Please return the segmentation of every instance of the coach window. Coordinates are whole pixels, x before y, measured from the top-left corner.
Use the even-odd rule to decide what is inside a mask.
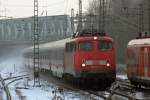
[[[104,51],[112,50],[112,48],[113,46],[111,41],[102,40],[100,41],[99,41],[98,45],[98,49]]]
[[[92,48],[92,42],[88,41],[82,41],[84,42],[80,42],[79,45],[79,50],[82,51],[90,51]]]
[[[66,52],[74,52],[76,50],[76,46],[75,43],[71,42],[73,43],[67,43],[66,46]]]
[[[127,54],[127,63],[130,64],[138,64],[138,55],[136,55],[136,53],[137,51],[133,49],[128,49]]]

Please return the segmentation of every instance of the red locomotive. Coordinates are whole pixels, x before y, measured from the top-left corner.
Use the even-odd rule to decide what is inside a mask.
[[[88,80],[96,80],[102,83],[104,82],[110,85],[111,83],[115,81],[116,75],[115,51],[114,42],[112,38],[104,34],[103,35],[99,34],[95,34],[93,35],[89,34],[86,32],[87,33],[79,34],[75,34],[77,35],[72,38],[68,38],[63,40],[61,40],[40,45],[40,68],[42,69],[46,69],[53,73],[52,74],[52,75],[63,78],[72,79],[81,81]],[[32,62],[33,52],[33,47],[31,47],[25,50],[25,54],[26,62],[28,62],[29,66],[32,66],[33,60]]]
[[[134,86],[138,86],[140,87],[141,85],[150,86],[150,38],[144,37],[143,39],[141,36],[136,39],[134,39],[129,42],[127,46],[127,73],[128,79],[132,82],[130,83],[136,85]]]

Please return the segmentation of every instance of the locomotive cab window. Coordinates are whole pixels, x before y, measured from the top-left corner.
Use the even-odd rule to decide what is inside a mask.
[[[82,51],[90,51],[92,48],[92,42],[88,41],[83,41],[79,43],[79,50]]]
[[[66,52],[74,52],[76,50],[76,46],[75,43],[66,43],[66,50],[65,48]]]
[[[98,42],[98,49],[104,51],[112,50],[113,46],[112,42],[111,41],[101,40]]]

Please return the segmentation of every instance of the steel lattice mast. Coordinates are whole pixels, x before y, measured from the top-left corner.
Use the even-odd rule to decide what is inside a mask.
[[[39,34],[38,19],[38,0],[34,0],[34,63],[33,61],[34,65],[34,85],[35,87],[36,83],[39,83],[40,86],[40,80],[39,76],[40,78],[39,73]]]
[[[105,30],[105,0],[102,0],[102,14],[103,12],[102,17],[102,32],[106,31]]]
[[[72,7],[71,12],[71,26],[73,34],[74,34],[74,9]]]
[[[139,12],[138,10],[139,14],[138,12],[139,20],[139,24],[138,22],[139,28],[139,33],[143,32],[144,30],[144,20],[143,22],[144,18],[144,8],[143,4],[139,4]]]
[[[102,33],[100,32],[104,33],[105,31],[105,0],[100,0],[99,3],[99,32]]]
[[[78,30],[79,32],[82,31],[83,28],[82,23],[82,0],[79,0],[79,23],[78,27],[79,29]]]
[[[101,23],[101,11],[102,13],[101,9],[102,11],[101,7],[102,9],[101,5],[101,3],[102,5],[101,0],[99,0],[99,19],[98,17],[99,21],[99,25],[98,23],[99,27],[99,29],[98,27],[100,33],[102,29],[100,28],[102,28]]]

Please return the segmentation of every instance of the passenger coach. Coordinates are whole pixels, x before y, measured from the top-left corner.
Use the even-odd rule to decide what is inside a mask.
[[[150,86],[150,38],[146,37],[139,37],[136,39],[134,39],[129,42],[127,46],[127,75],[132,84],[137,85],[135,86],[147,85],[145,86]]]

